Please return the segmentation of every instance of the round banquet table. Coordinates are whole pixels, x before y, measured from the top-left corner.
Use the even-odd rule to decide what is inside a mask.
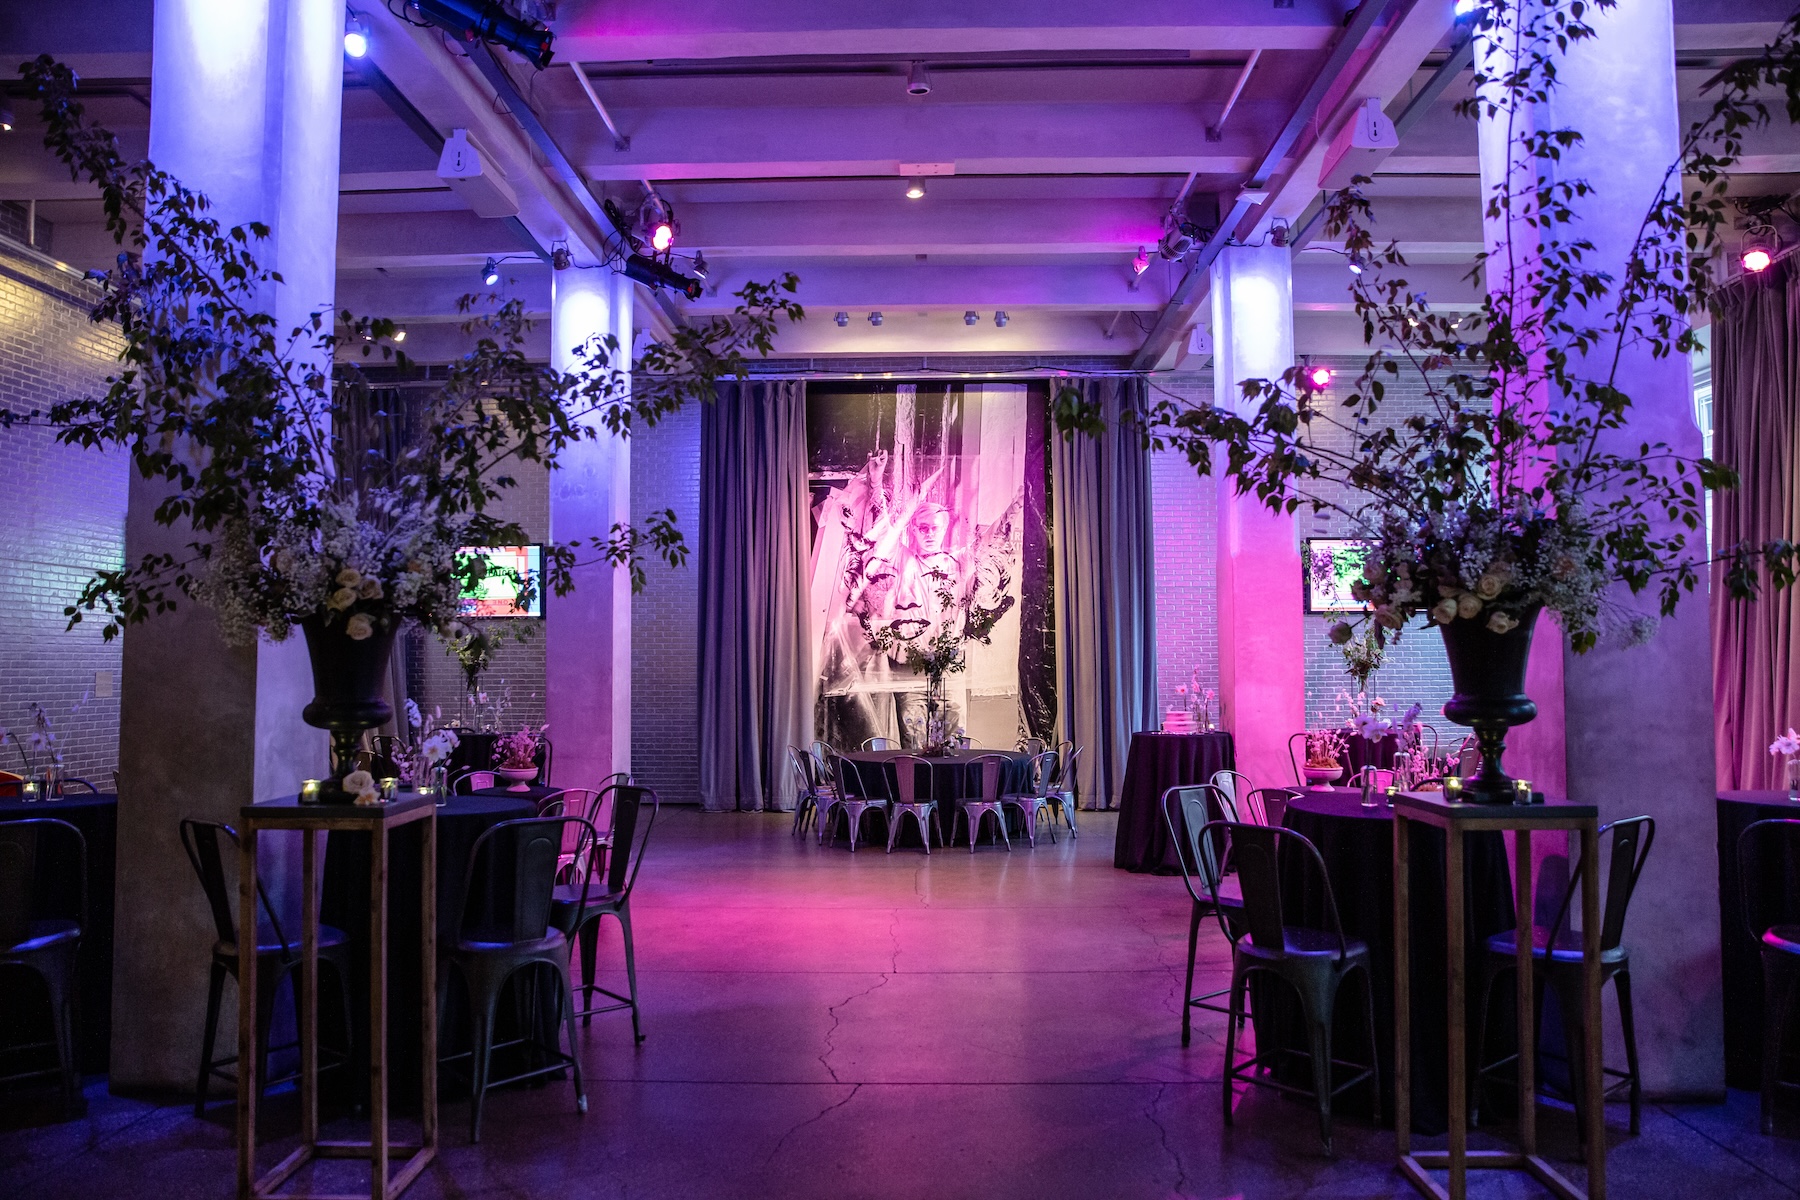
[[[389,1085],[392,1102],[409,1108],[417,1102],[421,1076],[416,1016],[425,995],[418,957],[422,926],[419,902],[422,830],[415,824],[395,831],[391,840],[389,866]],[[352,1011],[358,1064],[349,1075],[360,1089],[367,1084],[368,1012],[369,846],[368,835],[334,830],[328,837],[321,902],[321,920],[346,932],[353,947]],[[465,879],[471,853],[482,832],[503,821],[537,815],[537,796],[547,789],[521,794],[497,790],[450,798],[437,812],[437,931],[440,965],[447,960],[441,946],[454,939],[464,899]],[[458,1046],[458,1026],[454,1016],[440,1025],[440,1043],[446,1047]],[[325,992],[321,1013],[332,1003]]]
[[[971,749],[942,756],[927,756],[917,752],[900,750],[846,752],[839,756],[855,766],[863,787],[872,794],[895,799],[898,795],[895,759],[907,754],[929,763],[929,779],[916,779],[916,798],[937,800],[941,831],[947,845],[956,826],[955,816],[961,799],[979,797],[981,780],[974,761],[984,754],[1001,754],[1009,761],[999,780],[1001,794],[1018,793],[1028,790],[1030,755],[1021,752]],[[914,844],[913,824],[909,820],[902,832],[903,844]],[[1013,822],[1009,838],[1019,829]]]
[[[1759,947],[1746,925],[1738,859],[1738,841],[1743,830],[1756,821],[1770,819],[1800,819],[1800,804],[1788,801],[1783,791],[1729,791],[1720,793],[1716,800],[1726,1069],[1727,1085],[1755,1091],[1760,1085],[1764,1017],[1762,964]],[[1783,854],[1774,846],[1753,862],[1752,889],[1774,921],[1800,922],[1800,854]],[[1800,1011],[1796,1011],[1783,1038],[1783,1045],[1800,1045]]]
[[[1161,811],[1161,799],[1167,788],[1209,783],[1216,771],[1235,768],[1234,743],[1230,732],[1218,731],[1194,734],[1134,733],[1121,789],[1114,855],[1115,867],[1136,872],[1179,873],[1180,866]]]
[[[1306,837],[1320,850],[1346,937],[1369,944],[1384,1115],[1391,1121],[1394,1108],[1393,809],[1361,807],[1359,791],[1308,788],[1286,806],[1284,825]],[[1444,895],[1446,865],[1442,832],[1415,824],[1411,857],[1412,921],[1411,1023],[1413,1125],[1418,1134],[1443,1133],[1447,1123],[1447,978],[1444,906],[1428,899]],[[1490,832],[1465,835],[1468,978],[1473,982],[1487,936],[1512,927],[1511,871],[1502,835]],[[1293,991],[1265,976],[1252,987],[1251,1008],[1259,1051],[1279,1046],[1305,1052],[1309,1042]],[[1305,866],[1298,845],[1285,847],[1280,866],[1284,921],[1291,925],[1328,929],[1330,922],[1316,869]],[[1347,979],[1339,993],[1333,1031],[1333,1058],[1366,1063],[1368,1051],[1361,982]],[[1489,1058],[1511,1054],[1516,1041],[1511,987],[1497,984],[1489,1018]],[[1276,1071],[1279,1078],[1310,1090],[1312,1078],[1305,1058],[1289,1055]],[[1361,1086],[1344,1091],[1334,1102],[1333,1113],[1368,1114],[1368,1088]],[[1477,996],[1468,988],[1471,1070],[1473,1065]]]
[[[17,798],[0,798],[0,822],[52,817],[77,827],[85,841],[87,861],[87,921],[77,953],[76,1038],[81,1072],[102,1074],[108,1069],[111,1014],[117,802],[117,795],[77,793],[50,800],[27,802]],[[76,917],[81,913],[72,852],[66,862],[53,858],[39,879],[44,890],[42,911]],[[24,989],[32,1012],[15,1012],[0,996],[0,1027],[17,1030],[25,1020],[33,1031],[43,1029],[42,1041],[49,1038],[49,1006],[39,1000],[41,989]],[[29,1039],[41,1040],[34,1031]]]

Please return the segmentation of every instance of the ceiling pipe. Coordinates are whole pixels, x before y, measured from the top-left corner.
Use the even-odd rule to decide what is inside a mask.
[[[1221,142],[1223,138],[1223,128],[1259,60],[1262,51],[1259,47],[1253,51],[1240,72],[1232,90],[1217,121],[1206,129],[1206,141],[1216,143]]]
[[[631,250],[607,231],[611,223],[585,179],[567,156],[485,43],[476,40],[468,45],[468,59],[489,84],[531,141],[544,156],[550,169],[559,177],[587,216],[593,221],[601,243],[609,255],[628,256]],[[648,289],[651,299],[669,320],[677,326],[684,325],[683,318],[671,299],[659,288]]]
[[[1308,87],[1281,130],[1259,162],[1231,209],[1201,250],[1128,365],[1134,370],[1149,370],[1166,354],[1188,322],[1185,311],[1209,276],[1212,262],[1268,197],[1265,187],[1286,159],[1307,127],[1318,119],[1324,99],[1392,0],[1364,0],[1333,44]]]
[[[629,150],[631,146],[630,136],[622,133],[592,86],[584,67],[578,62],[571,62],[570,65],[585,94],[597,112],[612,138],[615,151],[621,153]]]

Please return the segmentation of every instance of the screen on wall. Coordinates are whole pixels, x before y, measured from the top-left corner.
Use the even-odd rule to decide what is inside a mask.
[[[1364,540],[1340,538],[1308,538],[1303,543],[1303,567],[1305,578],[1306,612],[1314,613],[1360,612],[1368,606],[1351,595],[1351,587],[1361,576],[1370,543]]]
[[[487,575],[471,589],[466,589],[461,599],[461,611],[464,616],[483,618],[540,618],[544,615],[542,586],[532,588],[528,604],[520,605],[518,601],[522,580],[541,581],[542,545],[531,544],[499,547],[462,547],[460,553],[463,557],[485,556],[488,566]]]

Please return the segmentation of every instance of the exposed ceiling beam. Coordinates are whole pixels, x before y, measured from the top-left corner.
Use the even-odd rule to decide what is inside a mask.
[[[1321,70],[1306,94],[1315,107],[1299,106],[1252,178],[1269,181],[1269,191],[1250,212],[1241,212],[1241,202],[1221,225],[1221,232],[1243,241],[1276,218],[1293,223],[1315,196],[1324,150],[1336,131],[1362,97],[1390,97],[1406,84],[1454,23],[1450,0],[1395,0],[1394,15],[1368,53],[1358,54],[1360,43],[1373,26],[1373,19],[1356,34],[1364,10],[1385,6],[1378,0],[1367,0],[1326,59],[1326,66],[1338,63],[1336,72]],[[1205,298],[1212,260],[1197,261],[1131,361],[1134,369],[1148,370],[1162,361]],[[1310,142],[1300,139],[1311,128]]]

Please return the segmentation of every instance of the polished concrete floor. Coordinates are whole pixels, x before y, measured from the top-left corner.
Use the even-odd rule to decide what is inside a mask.
[[[624,1014],[597,1019],[581,1036],[591,1107],[579,1116],[567,1082],[492,1094],[480,1146],[467,1142],[467,1105],[445,1105],[445,1149],[407,1197],[947,1198],[1410,1196],[1391,1166],[1392,1134],[1342,1121],[1334,1160],[1322,1156],[1309,1109],[1261,1091],[1240,1099],[1234,1128],[1221,1121],[1222,1016],[1200,1015],[1190,1049],[1178,1043],[1187,900],[1179,880],[1126,874],[1111,868],[1112,818],[1089,813],[1080,841],[1013,850],[884,853],[795,843],[779,815],[700,815],[678,809],[660,822],[634,905],[647,1041],[634,1049]],[[83,1120],[33,1127],[0,1131],[0,1197],[227,1197],[234,1177],[228,1102],[198,1121],[184,1102],[113,1098],[94,1080]],[[1626,1137],[1623,1107],[1611,1111],[1611,1195],[1752,1198],[1800,1196],[1800,1113],[1786,1113],[1777,1138],[1756,1134],[1754,1096],[1735,1092],[1724,1106],[1647,1106],[1641,1137]],[[1558,1112],[1545,1118],[1547,1147],[1579,1179],[1570,1120]],[[269,1103],[267,1163],[293,1142],[293,1103]],[[1476,1197],[1544,1194],[1510,1177],[1488,1176],[1471,1189]],[[364,1190],[353,1168],[335,1164],[310,1182],[332,1192]],[[1216,981],[1227,958],[1211,927],[1202,939],[1203,970]],[[606,962],[619,962],[615,929]]]

